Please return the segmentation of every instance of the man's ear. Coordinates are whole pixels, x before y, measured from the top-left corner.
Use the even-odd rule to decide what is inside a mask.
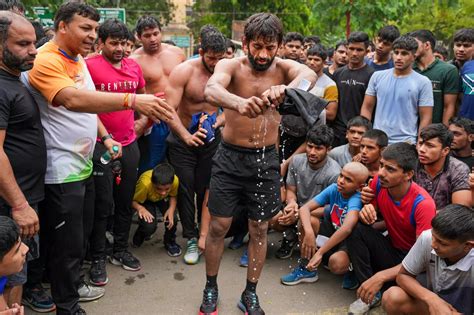
[[[469,134],[468,139],[470,142],[474,141],[474,134]]]
[[[449,155],[450,151],[450,147],[446,147],[442,149],[442,153],[443,157],[447,157],[445,156]]]
[[[59,32],[66,33],[66,29],[65,28],[67,24],[63,21],[60,21],[58,25],[58,30],[55,32]]]
[[[406,180],[408,181],[413,179],[415,171],[414,173],[414,170],[409,170],[411,171],[404,172],[405,177],[406,175]]]

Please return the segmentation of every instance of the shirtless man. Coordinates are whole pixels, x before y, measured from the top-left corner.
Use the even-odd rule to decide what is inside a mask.
[[[167,140],[169,151],[169,159],[175,170],[180,182],[178,194],[178,206],[184,237],[188,239],[184,261],[188,264],[197,264],[199,257],[197,239],[199,235],[195,221],[195,209],[201,212],[205,192],[208,187],[211,173],[212,158],[220,141],[220,130],[216,128],[214,136],[210,136],[214,129],[207,130],[201,127],[199,120],[203,121],[207,116],[208,121],[213,120],[209,125],[214,126],[218,108],[206,102],[204,95],[204,91],[207,81],[211,76],[218,61],[225,57],[226,47],[225,37],[215,28],[207,26],[201,32],[201,48],[199,48],[199,58],[191,59],[177,66],[172,72],[169,78],[169,85],[165,92],[167,100],[177,111],[177,115],[170,127],[172,131]],[[194,201],[196,193],[196,206]],[[191,130],[194,124],[195,130]]]
[[[249,266],[247,272],[247,284],[239,305],[242,311],[252,315],[264,313],[259,304],[256,292],[256,287],[265,259],[267,247],[267,237],[268,221],[280,210],[280,182],[278,154],[276,147],[280,117],[275,108],[283,101],[286,87],[296,87],[303,78],[313,83],[317,80],[315,73],[307,67],[292,60],[275,58],[282,39],[283,27],[281,21],[274,15],[267,13],[258,13],[249,18],[244,29],[243,46],[247,47],[248,55],[232,59],[224,59],[217,64],[213,76],[209,79],[205,91],[206,101],[216,106],[224,106],[226,114],[226,124],[223,130],[222,140],[213,160],[212,175],[210,184],[209,209],[211,216],[211,222],[206,242],[206,282],[200,314],[217,314],[217,302],[218,298],[217,279],[218,270],[224,247],[224,238],[230,226],[239,203],[243,203],[248,214],[250,239],[248,249]]]

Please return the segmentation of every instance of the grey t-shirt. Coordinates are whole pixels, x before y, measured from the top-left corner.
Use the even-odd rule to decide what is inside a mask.
[[[454,307],[459,312],[466,314],[473,314],[474,310],[474,249],[471,249],[469,253],[455,264],[451,265],[447,265],[444,259],[438,256],[431,246],[431,230],[426,230],[418,238],[416,242],[402,262],[403,267],[412,275],[417,275],[426,271],[427,277],[427,288],[435,293]]]
[[[345,164],[346,164],[352,161],[352,157],[349,151],[349,144],[345,144],[337,147],[333,149],[329,152],[329,156],[333,159],[339,164],[341,168],[345,166]]]
[[[337,162],[328,156],[326,162],[321,168],[314,170],[308,164],[306,153],[302,153],[294,156],[290,164],[286,182],[287,185],[296,186],[297,197],[298,205],[302,205],[315,196],[331,184],[336,182],[341,169]]]

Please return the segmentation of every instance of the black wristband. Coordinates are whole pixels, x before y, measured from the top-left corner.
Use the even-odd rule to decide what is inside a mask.
[[[110,134],[108,134],[104,136],[101,138],[102,143],[103,143],[108,139],[113,139],[112,135]]]

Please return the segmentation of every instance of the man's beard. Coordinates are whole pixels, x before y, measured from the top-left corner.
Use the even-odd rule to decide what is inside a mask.
[[[214,69],[211,69],[207,64],[204,59],[204,57],[201,57],[201,60],[204,67],[208,72],[212,74],[214,73]]]
[[[3,61],[4,65],[13,70],[22,71],[20,72],[31,70],[33,66],[33,64],[28,64],[27,61],[31,60],[31,57],[22,59],[12,53],[5,44],[3,51]]]
[[[267,57],[268,62],[264,64],[258,64],[255,59],[250,53],[247,55],[250,63],[255,71],[260,71],[258,72],[265,71],[272,65],[272,64],[275,58],[275,55],[273,58],[269,59]]]

